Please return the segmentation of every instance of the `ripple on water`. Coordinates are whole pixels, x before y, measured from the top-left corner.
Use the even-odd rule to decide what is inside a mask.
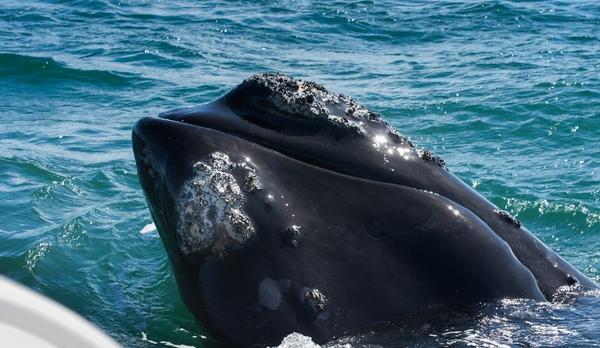
[[[52,245],[50,242],[41,242],[31,249],[27,251],[25,258],[25,268],[31,272],[33,272],[35,268],[41,259],[49,252]]]
[[[600,303],[600,292],[591,292],[582,297],[572,297],[573,301],[567,304],[561,303],[540,303],[529,300],[507,299],[488,304],[483,304],[475,312],[455,312],[447,311],[443,316],[443,320],[436,319],[419,321],[399,327],[390,327],[374,330],[367,334],[345,337],[326,346],[331,348],[352,347],[385,347],[397,345],[408,346],[439,346],[444,347],[467,346],[485,347],[544,346],[569,346],[574,345],[597,346],[596,336],[600,333],[600,327],[589,320]],[[300,347],[313,347],[301,344]],[[310,338],[304,337],[305,341]]]
[[[575,230],[582,232],[593,231],[600,225],[600,212],[579,202],[551,202],[545,199],[536,200],[513,198],[504,198],[504,205],[514,216],[529,220],[542,219],[547,223],[555,223],[560,225],[564,225],[566,220]]]
[[[81,246],[85,242],[87,238],[88,232],[85,226],[86,222],[83,217],[79,216],[64,223],[61,227],[57,237],[59,243],[68,247],[75,248]]]
[[[87,70],[71,68],[48,57],[38,57],[23,55],[4,53],[0,53],[0,78],[5,79],[11,78],[26,82],[33,83],[59,81],[75,83],[78,82],[96,84],[105,84],[114,87],[125,87],[129,85],[129,80],[135,79],[135,75],[128,73],[120,73],[98,70]]]

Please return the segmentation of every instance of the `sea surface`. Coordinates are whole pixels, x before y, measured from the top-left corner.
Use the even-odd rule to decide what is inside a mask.
[[[600,3],[596,1],[476,2],[358,1],[202,1],[22,0],[0,2],[0,273],[51,297],[88,319],[126,347],[186,346],[205,347],[213,343],[209,333],[197,325],[180,299],[167,256],[156,232],[140,233],[152,221],[139,184],[130,143],[131,127],[137,119],[174,108],[204,103],[218,97],[250,75],[261,72],[280,72],[319,82],[331,90],[351,96],[383,116],[418,145],[429,149],[446,160],[451,171],[501,208],[513,213],[527,228],[593,280],[600,282]],[[340,345],[483,346],[600,346],[600,297],[598,292],[552,304],[510,299],[482,305],[474,316],[454,316],[410,330],[397,330],[380,335],[375,333],[341,339]],[[307,337],[290,336],[285,344],[309,346]]]

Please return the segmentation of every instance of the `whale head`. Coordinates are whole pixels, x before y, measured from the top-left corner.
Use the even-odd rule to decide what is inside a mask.
[[[139,177],[151,213],[171,261],[184,302],[200,322],[219,338],[234,345],[277,344],[290,332],[301,332],[321,343],[353,331],[402,320],[444,305],[478,302],[503,297],[520,297],[549,300],[560,286],[578,284],[592,288],[596,285],[551,251],[509,214],[501,211],[451,173],[442,159],[415,145],[381,117],[345,95],[332,93],[317,84],[278,74],[261,74],[249,78],[219,99],[197,107],[179,109],[161,114],[159,118],[143,118],[134,125],[132,141]]]
[[[244,212],[245,195],[262,189],[262,181],[251,161],[262,151],[274,152],[294,160],[328,170],[361,178],[387,181],[400,175],[413,187],[423,186],[414,181],[417,172],[443,175],[446,170],[444,162],[427,151],[417,149],[409,139],[401,135],[378,114],[370,111],[349,97],[332,93],[316,83],[296,79],[280,74],[261,74],[247,79],[221,98],[198,107],[178,109],[161,114],[159,118],[144,118],[136,123],[133,133],[133,145],[141,181],[154,218],[160,224],[159,231],[173,230],[162,237],[170,240],[168,245],[177,245],[187,259],[200,259],[213,253],[224,253],[228,247],[242,244],[255,233],[253,225]],[[249,149],[247,144],[254,144],[256,148]]]

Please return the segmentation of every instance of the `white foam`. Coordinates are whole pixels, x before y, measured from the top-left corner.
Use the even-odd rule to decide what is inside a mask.
[[[311,337],[305,336],[299,333],[294,332],[286,336],[283,340],[280,345],[275,348],[318,348],[321,347],[312,341]]]
[[[145,234],[155,232],[157,231],[157,229],[154,223],[152,223],[144,226],[140,231],[141,234]]]

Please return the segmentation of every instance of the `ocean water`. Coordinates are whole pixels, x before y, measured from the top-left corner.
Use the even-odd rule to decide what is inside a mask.
[[[210,334],[197,325],[180,300],[167,257],[157,233],[139,233],[151,220],[137,177],[130,142],[131,127],[137,119],[170,109],[211,101],[255,72],[276,71],[322,83],[331,90],[351,96],[381,114],[406,135],[446,160],[450,170],[501,208],[512,212],[537,236],[591,278],[600,282],[600,3],[593,1],[510,2],[506,1],[426,2],[402,1],[198,1],[26,0],[0,2],[0,272],[68,306],[128,347],[181,346],[204,347],[213,344]],[[580,298],[566,295],[563,303],[551,304],[509,299],[481,306],[473,316],[452,316],[414,329],[344,338],[336,345],[464,345],[583,346],[600,345],[600,296],[593,293]],[[286,345],[299,342],[308,347],[307,338],[293,336]]]

